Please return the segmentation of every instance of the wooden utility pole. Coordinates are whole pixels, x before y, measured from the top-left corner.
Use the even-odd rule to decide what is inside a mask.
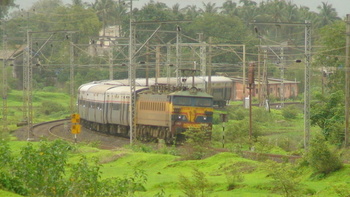
[[[349,91],[350,85],[350,73],[349,56],[350,50],[349,52],[350,38],[350,14],[347,14],[346,29],[346,55],[345,66],[346,70],[345,75],[346,80],[345,89],[345,96],[346,94],[345,102],[345,127],[344,146],[346,147],[348,144],[349,123],[349,118],[350,96],[350,89]]]

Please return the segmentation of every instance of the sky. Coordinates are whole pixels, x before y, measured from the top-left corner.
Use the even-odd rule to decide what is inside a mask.
[[[339,17],[343,18],[347,15],[345,14],[350,14],[350,11],[349,0],[289,0],[291,1],[295,4],[299,6],[305,6],[309,7],[312,11],[317,11],[317,6],[321,5],[323,1],[329,4],[331,4],[335,8],[338,13]],[[154,0],[155,2],[159,2],[166,3],[171,8],[174,4],[179,3],[181,8],[190,5],[195,5],[198,7],[202,7],[203,3],[210,3],[208,2],[214,3],[219,7],[227,0]],[[34,3],[38,1],[39,0],[15,0],[15,3],[20,5],[20,8],[28,9]],[[135,8],[136,7],[140,8],[144,5],[146,4],[151,0],[133,0],[133,4]],[[70,3],[73,1],[71,0],[63,0],[64,3]],[[82,0],[85,2],[93,2],[96,0]],[[264,0],[255,0],[255,2],[259,3],[260,2]],[[239,0],[233,0],[234,2],[239,3]]]

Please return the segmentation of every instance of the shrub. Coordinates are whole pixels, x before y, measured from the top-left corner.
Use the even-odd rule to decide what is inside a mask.
[[[271,182],[273,186],[273,191],[276,191],[287,197],[292,196],[300,196],[301,188],[300,180],[297,171],[293,169],[293,165],[292,167],[289,163],[280,163],[282,164],[272,161],[268,161],[263,168],[265,172],[269,173],[268,174],[268,177],[272,178]]]
[[[40,112],[43,114],[47,115],[51,115],[51,114],[59,112],[64,111],[66,110],[64,106],[61,104],[56,102],[50,101],[43,101],[40,108]]]
[[[238,167],[233,164],[234,165],[231,165],[226,168],[224,168],[224,171],[228,185],[227,189],[229,190],[233,190],[236,187],[239,182],[243,182],[244,181],[244,177],[243,177],[242,173]]]
[[[294,119],[296,118],[298,114],[298,109],[293,105],[289,105],[291,106],[288,106],[282,109],[282,114],[285,119]]]
[[[315,174],[322,175],[326,175],[330,173],[338,170],[342,168],[343,165],[339,157],[336,153],[331,151],[327,145],[325,140],[322,135],[317,135],[311,142],[308,150],[305,156],[305,158],[310,167],[315,171]]]
[[[209,152],[210,142],[208,135],[209,134],[208,130],[204,128],[200,129],[192,129],[194,128],[187,130],[184,134],[186,138],[186,141],[184,145],[184,150],[186,151],[185,156],[184,154],[185,159],[201,159],[206,156]]]
[[[211,191],[212,187],[210,183],[207,178],[206,178],[204,173],[195,168],[194,168],[192,172],[192,179],[188,177],[181,175],[179,177],[179,186],[182,191],[186,196],[193,197],[202,196],[200,197],[208,196],[207,193]]]

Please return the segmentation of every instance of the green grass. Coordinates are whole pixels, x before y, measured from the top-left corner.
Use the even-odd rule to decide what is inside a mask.
[[[101,179],[116,177],[122,178],[131,176],[135,169],[142,169],[147,175],[146,192],[137,192],[136,196],[148,197],[154,196],[163,190],[166,196],[185,196],[179,187],[179,179],[180,175],[193,179],[193,168],[205,173],[205,177],[212,186],[212,190],[208,194],[219,197],[234,196],[260,197],[261,196],[281,196],[281,194],[272,191],[271,179],[263,169],[264,162],[255,161],[242,158],[236,154],[228,152],[219,153],[202,160],[182,160],[181,157],[166,154],[135,152],[127,148],[123,148],[116,150],[102,150],[86,145],[78,144],[75,151],[70,154],[68,165],[78,162],[82,154],[90,159],[94,157],[100,161],[101,168]],[[336,196],[335,189],[343,185],[349,186],[350,180],[350,168],[345,164],[344,168],[321,179],[312,178],[312,173],[310,169],[306,167],[299,167],[301,183],[304,190],[309,191],[317,196]],[[228,183],[226,179],[226,173],[233,168],[238,169],[244,178],[243,182],[239,182],[234,190],[228,190]],[[19,154],[20,149],[28,143],[34,143],[35,146],[40,142],[28,142],[10,141],[10,148],[15,154]],[[10,196],[4,191],[0,191],[0,196]]]
[[[78,143],[76,151],[72,153],[68,163],[70,164],[78,162],[82,155],[91,158],[95,157],[99,159],[101,166],[101,178],[104,179],[112,177],[130,177],[136,168],[144,170],[147,175],[148,180],[145,186],[147,191],[137,193],[137,196],[154,196],[162,190],[164,190],[166,196],[184,196],[183,192],[179,189],[179,179],[180,175],[192,178],[193,169],[196,168],[205,173],[207,179],[213,185],[210,196],[245,196],[250,197],[259,196],[282,196],[272,191],[271,178],[260,168],[266,164],[261,162],[244,159],[233,153],[220,153],[208,158],[201,160],[181,160],[181,157],[167,154],[134,152],[130,148],[126,148],[117,150],[102,150]],[[270,148],[264,149],[271,153],[286,154],[292,154],[296,151],[299,151],[303,144],[304,127],[304,121],[301,113],[295,119],[289,120],[285,120],[281,114],[281,111],[273,109],[270,114],[273,121],[257,122],[253,122],[261,127],[263,136],[260,137],[263,146],[271,146]],[[311,178],[312,173],[309,169],[304,168],[300,178],[303,187],[309,190],[317,196],[337,196],[334,189],[350,185],[350,169],[347,164],[343,169],[328,176],[323,179],[319,180]],[[33,104],[35,117],[34,122],[41,122],[60,118],[69,114],[64,111],[46,116],[41,115],[36,112],[43,101],[53,101],[61,103],[64,107],[68,109],[69,101],[69,95],[60,93],[44,92],[34,92]],[[8,98],[10,129],[13,130],[18,128],[14,125],[21,120],[22,96],[22,91],[11,91]],[[238,183],[235,189],[227,191],[228,184],[225,169],[229,169],[232,167],[238,168],[242,174],[244,178],[243,182]],[[10,145],[12,150],[15,154],[19,154],[20,148],[26,145],[28,142],[11,141]],[[221,124],[214,126],[218,129],[212,132],[222,132]],[[319,132],[319,128],[311,127],[311,133]],[[12,196],[4,191],[0,191],[0,196]],[[295,149],[289,150],[285,146],[290,143]],[[225,147],[236,146],[227,142]],[[243,146],[242,150],[248,150],[248,146]],[[217,147],[221,145],[220,142],[216,142]]]
[[[33,94],[33,115],[34,113],[33,122],[36,123],[59,119],[69,116],[69,112],[70,96],[67,94],[54,92],[50,92],[34,91]],[[11,90],[8,94],[7,104],[8,108],[7,118],[8,122],[8,127],[10,131],[18,129],[16,124],[23,120],[23,91]],[[53,113],[49,115],[44,115],[39,112],[41,106],[44,101],[53,101],[59,103],[63,106],[62,110],[56,113]],[[2,109],[0,115],[2,117]]]
[[[21,195],[20,195],[6,191],[2,190],[0,190],[0,196],[3,197],[21,197]]]

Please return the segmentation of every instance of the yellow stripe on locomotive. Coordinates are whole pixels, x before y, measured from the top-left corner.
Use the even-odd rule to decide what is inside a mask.
[[[205,127],[210,130],[212,126],[213,114],[213,101],[212,96],[203,92],[182,91],[180,92],[176,92],[171,94],[171,101],[170,108],[174,110],[172,110],[172,131],[177,134],[181,133],[187,129],[192,128],[200,128]]]

